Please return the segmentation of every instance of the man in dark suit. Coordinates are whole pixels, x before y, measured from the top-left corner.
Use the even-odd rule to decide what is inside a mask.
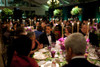
[[[52,31],[52,28],[49,24],[48,26],[47,24],[46,29],[44,33],[40,35],[39,40],[39,42],[45,46],[51,45],[53,41],[54,43],[56,41],[55,36],[51,31]]]
[[[87,31],[87,25],[83,24],[85,25],[82,25],[81,32],[84,36],[88,36],[90,41],[90,44],[95,46],[98,47],[99,47],[99,44],[97,35],[91,32],[90,33],[88,28],[88,34]]]
[[[66,59],[68,63],[69,64],[67,64],[62,67],[98,67],[94,65],[87,61],[87,60],[84,56],[86,48],[87,43],[84,37],[81,33],[75,33],[70,35],[66,38],[65,43],[66,51],[67,55],[66,53]]]

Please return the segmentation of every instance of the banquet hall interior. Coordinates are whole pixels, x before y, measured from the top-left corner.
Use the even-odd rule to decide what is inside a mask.
[[[100,0],[0,0],[0,67],[100,67]]]

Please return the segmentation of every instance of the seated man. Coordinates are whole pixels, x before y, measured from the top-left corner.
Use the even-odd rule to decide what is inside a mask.
[[[15,40],[14,43],[15,47],[15,51],[11,62],[10,67],[38,67],[38,65],[36,61],[35,60],[35,59],[28,57],[29,54],[32,48],[32,40],[26,36],[21,36]]]
[[[88,26],[84,24],[83,26],[82,24],[81,32],[83,35],[88,37],[90,41],[90,44],[95,46],[98,47],[99,47],[99,44],[97,35],[91,32],[89,32],[89,29],[86,27]],[[88,29],[88,32],[87,30]]]
[[[67,64],[62,67],[98,67],[94,65],[87,61],[87,60],[84,56],[86,48],[87,43],[83,35],[79,33],[75,33],[70,35],[66,38],[65,43],[66,51],[67,55],[66,53],[66,59],[68,63],[69,64]]]
[[[54,43],[56,40],[55,41],[55,36],[52,32],[52,28],[49,24],[48,26],[47,24],[46,29],[44,33],[40,35],[39,40],[39,42],[45,46],[51,45],[53,41]]]

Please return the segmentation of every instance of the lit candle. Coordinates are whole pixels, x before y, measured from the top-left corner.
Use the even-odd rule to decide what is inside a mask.
[[[8,18],[7,21],[8,23]]]
[[[98,22],[98,17],[97,19],[97,24]]]
[[[73,32],[74,28],[73,30],[74,24],[73,22],[72,25],[72,34]]]
[[[88,22],[87,29],[87,35],[89,32],[89,28],[90,22]]]
[[[33,21],[35,20],[32,19],[31,25],[33,25]]]
[[[90,19],[87,20],[90,22]]]
[[[19,19],[16,20],[19,22]]]
[[[42,18],[39,20],[42,21]]]
[[[31,25],[31,19],[29,17],[30,27]]]
[[[25,20],[23,20],[23,23],[25,23]]]
[[[15,21],[13,18],[13,23]]]
[[[63,21],[62,23],[62,39],[63,37]]]
[[[93,20],[93,24],[94,26],[95,17]]]
[[[53,22],[55,20],[53,17]]]
[[[77,22],[77,32],[79,32],[79,22]]]

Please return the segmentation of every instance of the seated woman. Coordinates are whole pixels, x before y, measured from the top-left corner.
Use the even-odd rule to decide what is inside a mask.
[[[39,49],[43,48],[43,44],[41,44],[36,40],[35,33],[34,32],[30,32],[26,35],[32,40],[32,51],[29,53],[32,54]]]
[[[24,28],[22,27],[18,27],[15,32],[15,34],[12,40],[11,39],[11,43],[12,44],[8,45],[7,50],[7,58],[8,56],[7,61],[7,67],[10,67],[11,62],[15,49],[15,41],[16,39],[26,35],[28,34],[26,33]]]
[[[28,57],[29,54],[31,50],[32,46],[32,40],[25,35],[24,35],[22,36],[21,36],[14,41],[15,49],[15,50],[11,63],[10,67],[39,67],[36,61],[35,60],[35,59]]]
[[[72,30],[70,26],[67,26],[65,29],[65,33],[64,37],[65,37],[69,36],[72,32]]]

